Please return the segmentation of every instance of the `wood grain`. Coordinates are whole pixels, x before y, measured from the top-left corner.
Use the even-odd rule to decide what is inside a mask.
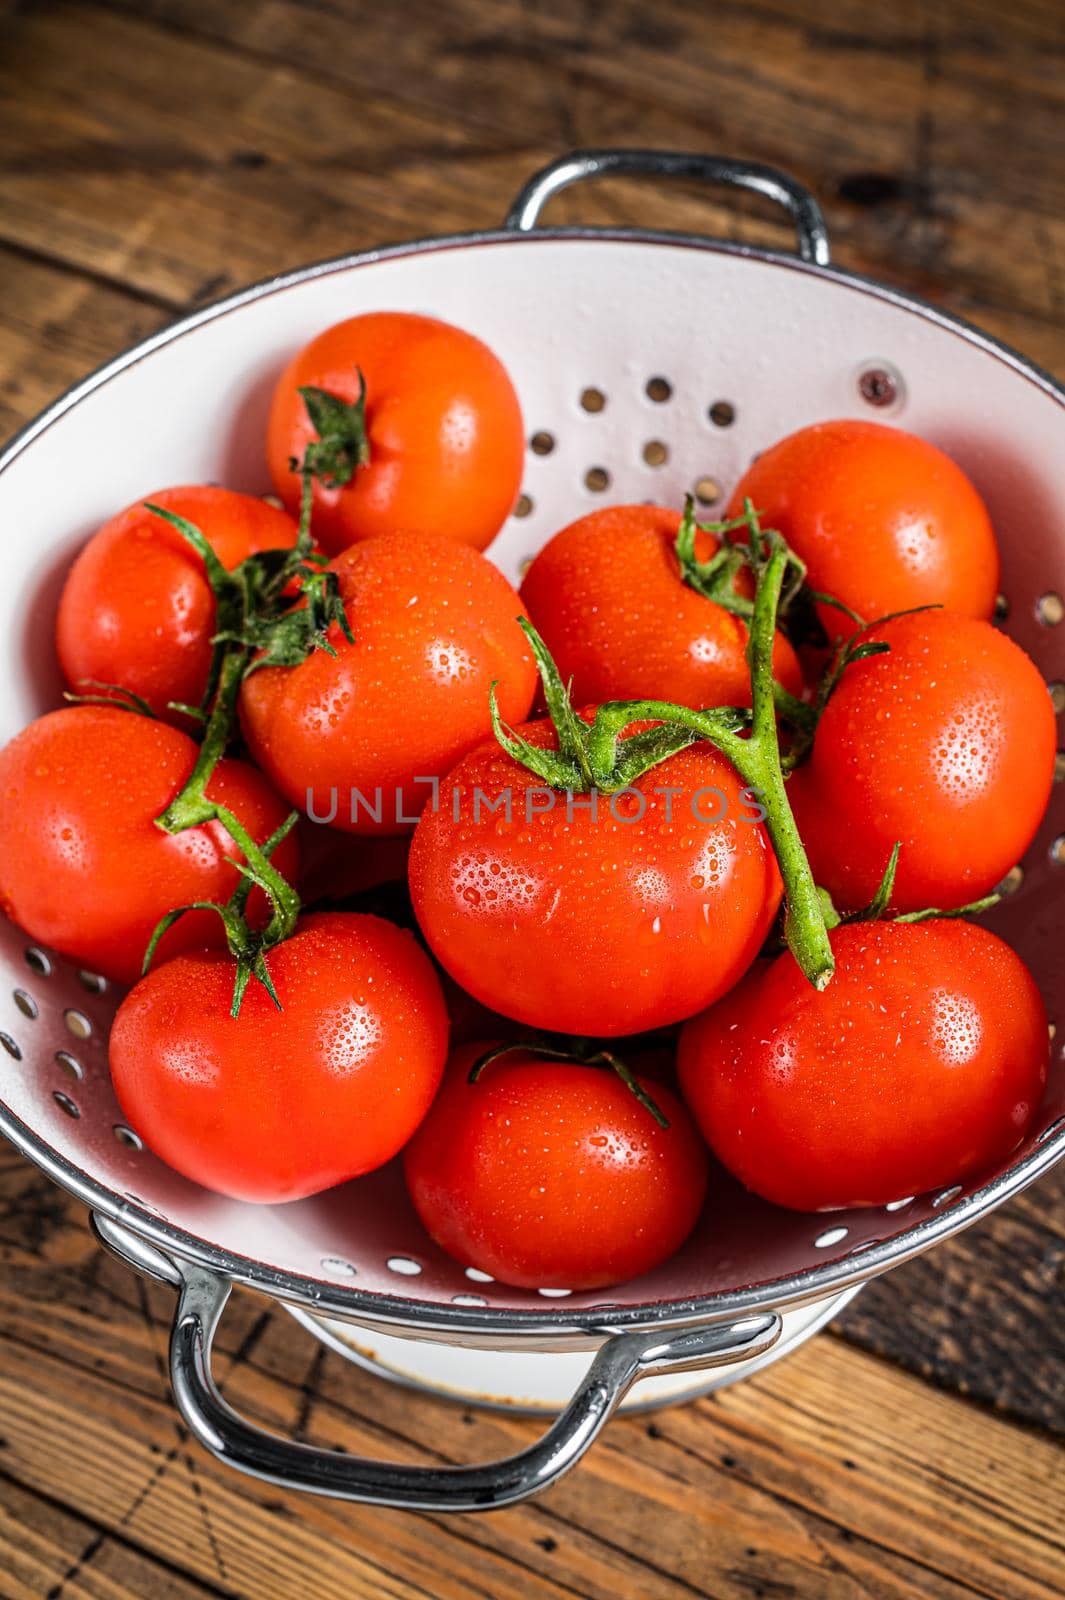
[[[223,1591],[286,1600],[312,1563],[323,1596],[580,1596],[709,1594],[724,1600],[756,1594],[905,1597],[980,1594],[1031,1600],[1060,1592],[1062,1456],[1053,1443],[944,1395],[837,1341],[822,1341],[745,1385],[653,1419],[617,1420],[582,1468],[538,1504],[479,1519],[398,1515],[287,1496],[224,1473],[187,1442],[166,1393],[164,1350],[172,1299],[65,1233],[49,1247],[54,1263],[46,1274],[37,1255],[9,1257],[16,1285],[0,1304],[1,1474],[58,1499],[88,1525],[120,1528],[124,1541]],[[411,1461],[473,1461],[522,1448],[540,1424],[504,1415],[471,1412],[386,1385],[318,1351],[282,1312],[240,1294],[223,1327],[217,1362],[230,1398],[267,1424],[323,1445]],[[50,1313],[42,1327],[34,1283]]]
[[[876,9],[859,0],[655,0],[449,0],[375,0],[26,0],[0,9],[0,431],[8,434],[81,374],[174,315],[285,266],[407,237],[496,225],[529,172],[567,147],[615,143],[709,149],[777,163],[809,183],[827,206],[837,260],[964,314],[1065,376],[1065,19],[1054,0],[906,0]],[[416,1518],[281,1496],[226,1474],[186,1439],[167,1396],[163,1351],[171,1301],[98,1253],[77,1207],[10,1152],[0,1153],[0,1600],[213,1596],[282,1600],[311,1590],[329,1597],[746,1597],[1042,1597],[1062,1594],[1062,1458],[1050,1434],[1065,1429],[1065,1172],[1052,1175],[986,1223],[864,1290],[829,1336],[748,1384],[652,1420],[616,1421],[584,1467],[541,1503],[484,1519]],[[317,1350],[283,1313],[238,1295],[218,1346],[233,1398],[271,1424],[324,1443],[416,1460],[475,1460],[522,1446],[535,1424],[464,1411],[381,1385]],[[648,224],[792,246],[788,224],[771,208],[698,189],[614,179],[559,198],[550,214],[563,221]]]

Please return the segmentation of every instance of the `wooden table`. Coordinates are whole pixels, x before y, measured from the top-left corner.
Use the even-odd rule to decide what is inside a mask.
[[[532,169],[570,146],[632,142],[742,154],[790,168],[826,202],[840,261],[919,291],[1065,373],[1064,26],[1056,0],[925,0],[874,8],[861,0],[549,1],[407,0],[403,6],[273,0],[101,0],[101,4],[7,4],[0,64],[0,432],[8,433],[84,371],[174,315],[282,267],[402,237],[494,225]],[[5,1600],[178,1600],[239,1594],[254,1600],[563,1597],[849,1597],[1038,1600],[1063,1593],[1063,1315],[1065,1175],[1052,1175],[985,1225],[867,1289],[827,1335],[753,1381],[686,1408],[614,1424],[578,1472],[538,1504],[482,1518],[417,1517],[296,1499],[236,1478],[191,1445],[170,1404],[163,1360],[171,1299],[102,1256],[79,1208],[8,1150],[0,1155],[0,1595]],[[503,1415],[473,1414],[378,1383],[316,1348],[284,1313],[240,1295],[225,1325],[221,1356],[231,1394],[270,1423],[310,1440],[417,1461],[473,1461],[522,1447],[537,1425]],[[561,199],[557,217],[660,225],[788,244],[780,216],[690,189],[616,182]]]

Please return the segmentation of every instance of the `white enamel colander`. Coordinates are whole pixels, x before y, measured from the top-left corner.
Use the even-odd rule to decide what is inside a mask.
[[[814,199],[790,179],[763,167],[693,155],[613,150],[568,156],[532,179],[500,231],[423,241],[312,266],[249,289],[161,331],[85,380],[24,429],[0,459],[6,580],[0,593],[0,739],[58,702],[52,628],[59,585],[74,551],[117,508],[166,483],[218,480],[241,490],[266,491],[263,427],[273,380],[294,350],[329,324],[360,312],[391,308],[434,313],[481,336],[504,360],[521,396],[530,442],[522,499],[490,553],[514,582],[529,556],[566,521],[609,500],[677,503],[692,489],[706,509],[722,500],[755,452],[815,419],[852,415],[898,422],[945,447],[972,477],[987,502],[1002,545],[1007,630],[1036,661],[1059,711],[1065,703],[1065,394],[1049,377],[984,334],[915,299],[831,266],[824,223]],[[858,1285],[964,1227],[1033,1181],[1065,1152],[1065,1065],[1056,1044],[1050,1086],[1035,1128],[1006,1164],[965,1186],[880,1208],[813,1217],[779,1211],[720,1179],[696,1235],[669,1264],[614,1291],[563,1295],[509,1289],[460,1268],[428,1241],[391,1169],[296,1205],[256,1207],[220,1198],[176,1176],[124,1126],[107,1077],[107,1032],[118,995],[5,924],[0,925],[0,1128],[21,1151],[91,1208],[99,1237],[132,1264],[178,1289],[171,1370],[177,1406],[204,1446],[235,1467],[282,1485],[382,1504],[451,1511],[509,1504],[548,1485],[576,1460],[632,1385],[657,1399],[737,1373],[774,1356],[813,1329]],[[268,1435],[227,1406],[210,1376],[211,1339],[233,1283],[252,1285],[295,1311],[329,1342],[375,1359],[413,1381],[551,1406],[571,1374],[576,1391],[537,1446],[489,1467],[416,1468],[357,1459]],[[681,176],[757,190],[790,210],[800,242],[796,257],[688,235],[536,226],[543,202],[568,183],[612,171]],[[1065,786],[1057,785],[1041,831],[990,921],[1033,967],[1053,1019],[1065,989]]]

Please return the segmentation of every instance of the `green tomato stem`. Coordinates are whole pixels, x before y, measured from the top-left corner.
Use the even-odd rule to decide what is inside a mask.
[[[750,787],[758,790],[766,815],[765,824],[776,854],[785,888],[785,937],[801,969],[814,988],[822,991],[829,983],[835,968],[822,902],[787,797],[777,729],[772,658],[777,611],[790,553],[782,543],[774,542],[758,583],[747,648],[752,688],[752,717],[750,737],[744,738],[734,728],[734,713],[719,710],[699,711],[663,701],[610,702],[600,707],[588,736],[588,755],[597,787],[608,791],[613,786],[618,756],[618,739],[624,728],[637,720],[658,721],[687,728],[714,745],[725,755]]]

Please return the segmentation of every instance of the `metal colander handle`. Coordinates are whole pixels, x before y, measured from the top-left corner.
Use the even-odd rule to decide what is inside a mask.
[[[730,1326],[715,1326],[665,1339],[646,1332],[612,1336],[599,1350],[582,1384],[561,1416],[533,1446],[511,1457],[482,1466],[422,1467],[365,1459],[284,1439],[245,1420],[223,1399],[213,1379],[210,1362],[212,1339],[232,1286],[226,1280],[198,1268],[185,1268],[171,1344],[171,1379],[178,1410],[201,1444],[226,1465],[278,1486],[351,1501],[412,1510],[446,1512],[484,1510],[516,1504],[553,1484],[581,1458],[630,1386],[643,1376],[726,1365],[767,1352],[781,1335],[781,1319],[773,1313]]]
[[[796,227],[800,259],[821,266],[830,262],[830,247],[824,214],[811,192],[791,177],[767,165],[702,154],[640,149],[578,150],[554,161],[533,175],[519,193],[506,217],[505,226],[520,231],[532,231],[547,200],[574,183],[601,176],[624,174],[686,178],[754,191],[787,208]]]
[[[783,1323],[776,1312],[755,1316],[733,1324],[717,1324],[664,1337],[649,1330],[607,1336],[571,1402],[538,1442],[514,1456],[482,1466],[420,1467],[371,1460],[286,1439],[247,1421],[221,1396],[211,1370],[212,1343],[233,1284],[226,1278],[199,1266],[177,1261],[118,1222],[97,1212],[91,1216],[99,1240],[129,1265],[180,1290],[170,1347],[170,1375],[177,1408],[197,1440],[222,1463],[275,1486],[384,1507],[437,1512],[485,1510],[513,1505],[550,1487],[581,1458],[633,1383],[643,1377],[726,1366],[766,1354],[780,1338]]]

